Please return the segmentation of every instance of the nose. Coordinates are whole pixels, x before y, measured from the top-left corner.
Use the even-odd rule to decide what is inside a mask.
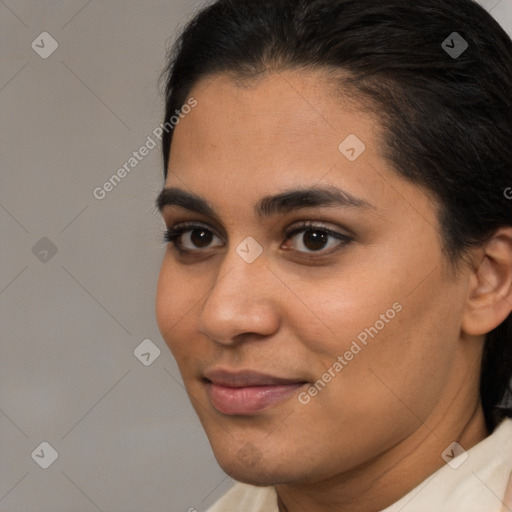
[[[214,283],[203,304],[199,320],[199,330],[215,342],[226,345],[232,345],[239,342],[248,335],[269,336],[278,330],[280,320],[276,289],[276,276],[267,268],[263,255],[251,263],[245,262],[233,249],[225,258],[218,272]]]

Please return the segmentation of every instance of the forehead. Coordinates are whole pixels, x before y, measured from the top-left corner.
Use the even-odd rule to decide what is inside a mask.
[[[218,209],[227,209],[233,217],[254,211],[254,207],[262,197],[269,196],[291,188],[304,188],[319,185],[333,185],[372,204],[379,210],[393,209],[400,216],[408,202],[418,202],[424,194],[418,187],[406,182],[383,160],[381,146],[381,133],[376,117],[368,113],[351,98],[335,93],[322,72],[282,71],[248,83],[237,83],[229,75],[218,75],[201,80],[190,93],[198,105],[182,118],[174,130],[166,187],[178,187],[203,197]],[[346,140],[360,152],[355,159],[349,159],[339,147],[346,149]]]
[[[225,134],[243,140],[247,137],[257,137],[259,142],[266,141],[274,145],[281,141],[293,145],[298,143],[297,137],[313,139],[325,140],[326,135],[335,141],[345,133],[363,132],[376,125],[376,119],[361,111],[363,105],[354,101],[347,95],[339,94],[339,86],[328,80],[324,71],[287,70],[268,74],[262,77],[242,81],[236,80],[226,73],[205,78],[197,83],[189,94],[198,101],[198,105],[186,118],[194,123],[193,131],[197,139],[207,139],[212,142],[217,141],[226,141]],[[176,128],[174,136],[178,139],[180,130],[186,123],[182,122]]]
[[[365,158],[372,154],[378,157],[376,121],[369,115],[361,113],[352,100],[335,97],[332,91],[333,87],[320,72],[283,71],[279,73],[273,73],[254,81],[237,83],[227,74],[217,75],[201,80],[192,90],[190,94],[197,102],[197,106],[181,120],[174,130],[173,139],[170,155],[170,171],[200,169],[204,179],[213,174],[212,169],[234,179],[242,174],[246,180],[253,176],[263,179],[277,172],[286,174],[290,180],[299,179],[306,169],[311,177],[320,179],[340,158],[339,145],[350,135],[356,135],[365,145]]]

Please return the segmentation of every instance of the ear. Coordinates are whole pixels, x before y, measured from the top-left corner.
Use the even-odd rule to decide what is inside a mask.
[[[512,310],[512,228],[500,228],[490,239],[476,249],[473,258],[474,267],[469,277],[467,293],[467,302],[462,321],[462,331],[470,335],[482,335],[488,333],[498,326],[508,317]]]

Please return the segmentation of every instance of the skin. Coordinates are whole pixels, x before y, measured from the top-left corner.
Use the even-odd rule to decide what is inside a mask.
[[[157,290],[156,312],[159,328],[177,362],[187,391],[221,467],[236,480],[257,485],[275,485],[283,510],[316,512],[333,511],[370,512],[389,506],[443,465],[442,453],[454,440],[467,450],[488,436],[478,395],[479,368],[485,333],[503,321],[512,309],[512,232],[504,229],[484,246],[473,249],[455,273],[442,253],[436,201],[425,190],[402,179],[384,159],[378,119],[363,111],[359,104],[334,93],[321,70],[271,72],[262,79],[242,85],[221,74],[198,82],[190,93],[199,103],[175,128],[166,185],[198,194],[215,208],[215,219],[173,205],[161,210],[167,227],[195,220],[215,234],[206,248],[192,244],[189,230],[180,241],[196,253],[182,257],[170,243],[163,259]],[[353,340],[397,302],[404,308],[306,405],[299,402],[297,393],[259,413],[248,416],[222,414],[212,406],[202,378],[205,371],[219,366],[237,370],[254,369],[268,374],[315,383],[350,347]],[[261,219],[255,216],[253,207],[262,197],[293,188],[327,185],[336,186],[373,205],[369,208],[313,207]],[[353,238],[345,245],[330,237],[325,249],[309,251],[303,231],[286,239],[286,229],[306,219]],[[350,133],[365,143],[367,149],[352,163],[337,148]],[[259,243],[264,252],[252,263],[245,262],[235,250],[249,235]]]

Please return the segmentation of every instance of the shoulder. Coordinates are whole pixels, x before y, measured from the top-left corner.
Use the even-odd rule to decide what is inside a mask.
[[[241,483],[237,483],[212,506],[206,512],[278,512],[276,490],[272,487],[258,487]]]
[[[506,418],[497,426],[492,434],[466,451],[459,444],[457,456],[453,457],[455,449],[451,444],[444,453],[446,464],[414,489],[395,503],[381,512],[430,512],[434,509],[438,512],[503,512],[512,510],[512,419]]]

